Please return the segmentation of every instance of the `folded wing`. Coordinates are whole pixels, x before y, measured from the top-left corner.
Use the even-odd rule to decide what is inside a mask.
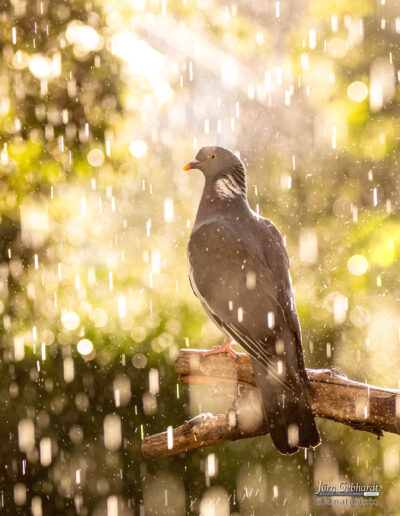
[[[240,238],[226,225],[216,222],[210,222],[197,229],[190,237],[188,252],[191,285],[207,312],[217,325],[243,347],[251,357],[257,385],[260,391],[264,411],[270,426],[271,436],[281,453],[293,453],[301,446],[316,446],[319,442],[319,436],[305,394],[307,378],[303,364],[300,327],[292,298],[287,254],[282,242],[279,246],[278,230],[260,225],[258,229],[259,234],[256,241],[261,243],[260,248],[254,248],[244,239]]]

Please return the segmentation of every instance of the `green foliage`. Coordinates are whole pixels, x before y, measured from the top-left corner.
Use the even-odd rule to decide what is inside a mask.
[[[201,411],[224,411],[231,400],[213,400],[206,391],[179,386],[173,363],[180,347],[206,348],[219,343],[221,336],[203,312],[188,285],[185,250],[201,187],[200,179],[180,172],[181,165],[193,156],[193,134],[199,146],[205,118],[211,126],[209,140],[234,141],[248,162],[250,205],[275,222],[286,237],[308,368],[338,366],[351,378],[396,388],[399,381],[398,327],[400,220],[398,214],[398,87],[394,74],[400,58],[395,14],[389,5],[376,7],[371,2],[311,1],[302,17],[276,39],[274,30],[284,31],[287,19],[258,18],[256,6],[236,10],[201,2],[148,2],[5,2],[0,15],[0,311],[1,315],[0,410],[3,423],[0,429],[0,503],[6,514],[26,514],[36,497],[41,497],[43,514],[102,514],[118,495],[120,514],[199,514],[201,501],[207,493],[229,502],[231,511],[242,514],[307,514],[317,511],[314,494],[319,479],[381,484],[380,511],[394,514],[399,504],[399,446],[395,435],[381,440],[330,421],[318,421],[324,444],[308,456],[280,457],[267,437],[225,444],[156,462],[145,461],[140,452],[141,436],[162,431]],[[271,65],[272,77],[280,65],[285,76],[291,59],[293,76],[288,87],[292,104],[274,106],[275,99],[285,96],[281,85],[258,103],[247,100],[235,89],[216,99],[221,73],[212,56],[205,56],[207,73],[195,62],[193,82],[189,78],[190,49],[180,49],[185,58],[177,59],[160,34],[142,29],[152,19],[173,18],[263,78],[274,47],[288,40],[287,53]],[[383,77],[394,85],[381,105],[371,102],[371,69],[384,62]],[[118,415],[121,425],[121,444],[114,450],[105,441],[105,423],[107,415]],[[27,419],[35,424],[33,448],[24,451],[17,425]],[[207,477],[207,455],[215,454],[219,470],[215,477]],[[349,86],[360,81],[368,94],[349,94]],[[216,128],[219,119],[236,129],[221,135]],[[123,401],[118,382],[128,380],[130,394]],[[118,49],[113,36],[135,34],[123,41],[128,48]],[[51,439],[51,463],[43,458],[47,437]],[[19,505],[18,488],[27,487],[27,500]],[[144,37],[156,54],[134,43]],[[310,29],[315,29],[315,49],[310,43]],[[128,149],[135,140],[143,152]],[[241,115],[233,118],[239,100]],[[165,215],[172,203],[174,214]]]

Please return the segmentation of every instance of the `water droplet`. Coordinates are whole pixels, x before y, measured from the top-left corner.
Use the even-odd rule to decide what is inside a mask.
[[[104,437],[104,445],[107,450],[111,451],[115,451],[119,449],[121,445],[122,441],[122,431],[121,420],[118,414],[110,414],[105,417],[103,425]]]
[[[18,426],[18,440],[19,448],[22,452],[27,453],[33,450],[35,443],[35,432],[34,425],[33,421],[29,418],[24,418],[19,421]]]

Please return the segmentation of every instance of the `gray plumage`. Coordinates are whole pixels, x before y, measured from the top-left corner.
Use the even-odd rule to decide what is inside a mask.
[[[257,385],[272,439],[279,451],[286,454],[295,453],[299,447],[315,447],[321,442],[306,395],[309,384],[304,365],[301,341],[301,331],[292,292],[288,256],[281,234],[271,221],[257,215],[250,209],[247,201],[246,172],[243,163],[230,151],[221,147],[208,146],[201,149],[194,160],[184,168],[196,168],[202,171],[205,177],[205,186],[188,246],[189,277],[193,289],[209,316],[224,333],[242,346],[250,356]]]

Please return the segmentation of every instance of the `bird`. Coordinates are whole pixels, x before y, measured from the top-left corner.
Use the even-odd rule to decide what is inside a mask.
[[[200,149],[194,159],[183,167],[184,171],[196,169],[203,173],[205,182],[195,221],[189,238],[187,252],[189,280],[194,293],[210,318],[225,335],[224,343],[204,354],[224,352],[237,357],[231,343],[239,343],[250,357],[256,384],[260,394],[262,408],[273,443],[281,454],[292,455],[302,448],[315,448],[322,442],[307,398],[310,386],[304,363],[301,330],[293,295],[288,254],[281,234],[274,224],[251,209],[247,197],[247,173],[244,164],[236,154],[223,147],[210,145]]]

